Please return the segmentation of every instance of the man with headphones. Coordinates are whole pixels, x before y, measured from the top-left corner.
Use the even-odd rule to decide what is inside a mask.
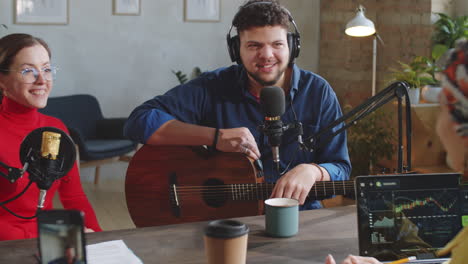
[[[310,152],[301,149],[297,139],[298,132],[290,130],[283,134],[280,149],[280,167],[285,173],[278,172],[272,158],[272,151],[267,139],[257,127],[265,122],[259,101],[260,90],[268,86],[277,86],[282,88],[286,95],[286,111],[281,117],[283,123],[290,124],[298,121],[303,124],[303,137],[310,137],[343,115],[335,93],[324,79],[313,73],[299,68],[294,62],[300,51],[300,34],[289,11],[275,0],[262,1],[251,0],[239,8],[233,20],[231,28],[227,35],[228,48],[231,59],[238,64],[204,73],[196,79],[172,89],[165,94],[154,98],[137,107],[131,114],[125,126],[125,135],[146,144],[157,145],[208,145],[219,151],[226,152],[241,152],[253,159],[262,161],[266,181],[276,183],[271,197],[283,197],[297,199],[302,204],[301,209],[312,209],[322,207],[318,201],[306,201],[306,197],[316,181],[347,180],[351,169],[348,152],[345,133],[341,133],[334,137],[318,151]],[[235,27],[238,35],[231,37],[231,31]],[[288,32],[292,24],[295,32]]]

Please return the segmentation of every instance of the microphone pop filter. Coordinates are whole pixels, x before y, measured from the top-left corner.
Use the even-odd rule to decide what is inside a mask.
[[[30,175],[30,179],[38,184],[41,189],[48,189],[53,182],[54,181],[66,175],[70,171],[74,164],[76,159],[76,151],[75,144],[69,135],[60,129],[53,127],[41,127],[30,132],[24,139],[20,147],[20,160],[23,166],[28,162],[28,166],[26,170]],[[58,154],[53,158],[42,157],[41,155],[43,140],[43,132],[50,132],[60,134]]]
[[[260,102],[262,111],[266,117],[275,117],[283,115],[285,111],[285,97],[283,89],[279,87],[273,86],[268,87],[264,87],[261,91],[260,96]]]

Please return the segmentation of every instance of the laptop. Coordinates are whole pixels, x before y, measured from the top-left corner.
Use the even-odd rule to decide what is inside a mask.
[[[358,222],[359,250],[360,255],[374,257],[381,261],[392,261],[416,255],[417,260],[407,263],[443,263],[449,259],[436,258],[435,252],[445,246],[462,228],[462,215],[468,215],[468,191],[464,191],[460,186],[460,173],[440,173],[435,174],[405,174],[360,176],[356,178],[356,198]]]

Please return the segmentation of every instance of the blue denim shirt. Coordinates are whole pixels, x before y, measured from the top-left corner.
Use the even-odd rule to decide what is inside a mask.
[[[268,144],[268,139],[259,131],[258,126],[263,124],[264,117],[259,102],[247,89],[247,75],[244,68],[238,65],[234,65],[229,67],[203,73],[201,76],[185,84],[177,86],[163,95],[157,96],[137,107],[128,118],[124,130],[125,136],[143,143],[162,125],[166,122],[173,119],[188,123],[211,127],[228,128],[247,127],[254,137],[260,151],[265,173],[265,181],[274,183],[279,177],[273,162],[271,148]],[[321,77],[311,72],[303,70],[293,64],[290,93],[286,95],[286,111],[281,117],[284,124],[289,124],[295,121],[293,107],[298,119],[303,125],[304,139],[318,132],[328,124],[339,118],[342,114],[336,95],[329,84]],[[351,168],[348,152],[345,132],[341,133],[334,137],[319,150],[314,152],[300,150],[296,134],[292,131],[286,131],[283,135],[280,150],[281,167],[285,169],[290,162],[290,169],[301,163],[317,163],[328,171],[332,180],[348,180]],[[312,201],[304,205],[302,209],[321,208],[320,202]],[[338,130],[339,126],[332,131]]]

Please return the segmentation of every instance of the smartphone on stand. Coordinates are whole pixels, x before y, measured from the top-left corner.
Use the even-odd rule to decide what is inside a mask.
[[[39,237],[38,242],[41,264],[87,264],[86,259],[85,242],[83,222],[83,213],[76,210],[48,210],[46,211],[41,211],[38,216],[38,229]]]

